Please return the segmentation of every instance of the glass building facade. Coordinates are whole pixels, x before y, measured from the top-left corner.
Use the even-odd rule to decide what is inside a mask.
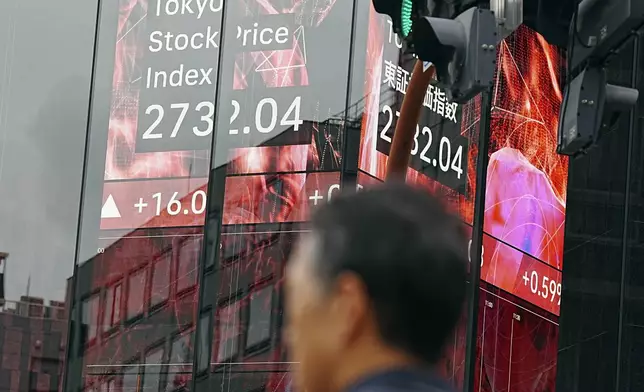
[[[369,0],[308,2],[297,0],[70,0],[64,3],[11,1],[0,3],[0,197],[0,270],[3,276],[0,321],[0,389],[8,391],[166,392],[189,391],[290,392],[289,363],[281,338],[283,269],[294,240],[307,229],[308,212],[341,190],[358,190],[382,182],[395,125],[416,58],[404,53],[388,19],[374,12]],[[487,100],[477,97],[465,104],[452,103],[434,84],[428,88],[414,141],[407,180],[445,198],[473,234],[483,232],[476,344],[466,348],[467,311],[437,369],[460,390],[467,376],[475,391],[555,391],[556,381],[569,161],[555,152],[565,54],[524,25],[499,44],[494,88]],[[483,142],[489,150],[483,205],[476,209],[477,173]],[[491,101],[489,138],[480,141],[482,102]],[[464,372],[468,350],[476,371]],[[472,226],[478,210],[484,219],[481,227]]]

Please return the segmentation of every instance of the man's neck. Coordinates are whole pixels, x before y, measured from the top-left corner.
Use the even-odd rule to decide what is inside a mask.
[[[380,373],[396,369],[415,368],[420,367],[418,361],[407,355],[391,349],[371,346],[349,353],[342,358],[342,363],[338,363],[336,375],[334,382],[334,391],[339,392],[345,391],[353,385],[367,378]]]

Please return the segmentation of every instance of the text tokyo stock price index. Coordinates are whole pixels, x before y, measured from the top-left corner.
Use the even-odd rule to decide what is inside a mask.
[[[139,90],[138,102],[136,153],[167,151],[198,150],[209,149],[214,126],[216,78],[218,53],[220,48],[220,31],[222,4],[221,0],[157,0],[151,2],[145,20],[145,31],[140,40],[140,56],[137,60],[141,74],[134,75],[131,83],[135,83]]]

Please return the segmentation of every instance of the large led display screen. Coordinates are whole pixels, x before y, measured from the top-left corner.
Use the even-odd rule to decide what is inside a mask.
[[[560,85],[561,71],[564,67],[564,60],[559,50],[549,45],[542,37],[523,26],[499,45],[498,64],[493,100],[490,143],[490,161],[488,166],[484,231],[500,241],[499,247],[513,248],[519,251],[504,251],[496,246],[485,250],[493,253],[493,258],[482,269],[482,279],[558,315],[561,290],[561,272],[563,256],[563,236],[567,174],[567,158],[556,153],[556,138],[559,110],[562,99]]]
[[[207,202],[206,188],[214,131],[214,99],[216,92],[223,2],[214,0],[183,2],[171,0],[120,0],[102,3],[99,31],[85,189],[77,289],[83,322],[81,373],[80,386],[89,390],[137,389],[173,391],[190,386],[197,320],[198,288],[198,264],[202,247],[202,228]]]
[[[196,325],[213,328],[212,377],[222,375],[222,363],[227,362],[225,379],[234,384],[236,369],[230,369],[231,362],[256,363],[260,357],[284,369],[277,313],[268,304],[280,304],[281,270],[297,227],[287,222],[305,222],[311,208],[332,198],[340,188],[341,141],[348,74],[352,3],[330,1],[314,3],[244,2],[153,0],[124,0],[102,3],[96,74],[94,98],[84,204],[78,288],[84,325],[82,363],[82,388],[99,390],[130,387],[169,391],[190,387]],[[198,316],[198,274],[206,209],[209,171],[226,164],[227,179],[223,188],[214,191],[223,198],[220,280],[212,327]],[[245,382],[273,382],[269,372],[244,366]],[[226,328],[226,320],[239,316],[246,326]],[[231,336],[243,336],[236,344]],[[223,13],[227,22],[221,32]]]
[[[556,154],[556,130],[561,99],[560,78],[564,64],[561,53],[533,31],[523,26],[498,45],[497,67],[493,92],[490,134],[490,162],[488,167],[481,272],[482,286],[477,349],[477,391],[502,390],[553,391],[556,360],[557,328],[561,291],[561,269],[567,160]],[[407,181],[423,186],[445,197],[467,225],[472,223],[480,102],[477,98],[462,107],[448,103],[439,89],[429,86],[414,141]],[[363,183],[379,182],[384,178],[388,151],[384,143],[390,143],[405,86],[415,59],[401,54],[402,45],[393,32],[390,20],[372,11],[369,18],[369,30],[366,42],[365,98],[358,109],[363,111],[360,159]],[[464,320],[454,336],[454,345],[448,344],[440,369],[459,388],[462,384],[465,343]],[[446,151],[458,152],[462,145],[464,153],[461,166],[454,158],[447,166]],[[423,147],[438,142],[438,150],[427,149],[426,165],[418,164]],[[459,183],[445,173],[458,174],[459,168],[468,175]],[[456,108],[456,117],[450,120],[453,111],[444,109],[450,104]],[[498,334],[508,338],[495,340],[490,347],[489,339]],[[423,133],[432,137],[422,141]]]
[[[499,45],[490,127],[490,160],[488,165],[481,279],[492,284],[481,297],[477,365],[475,384],[479,391],[511,390],[524,391],[555,391],[559,311],[561,298],[561,276],[568,158],[556,154],[556,136],[560,105],[562,101],[561,80],[565,65],[561,51],[547,43],[542,36],[522,26]]]

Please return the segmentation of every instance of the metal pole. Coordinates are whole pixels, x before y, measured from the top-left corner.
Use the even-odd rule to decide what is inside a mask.
[[[624,320],[626,309],[625,298],[627,294],[628,277],[627,270],[630,265],[629,228],[630,230],[629,220],[631,196],[631,183],[635,136],[638,116],[637,111],[638,107],[636,105],[630,109],[628,125],[628,136],[626,164],[626,181],[624,193],[624,214],[621,250],[622,255],[621,266],[618,326],[615,387],[615,391],[621,391],[620,385],[622,381],[621,375],[623,367],[623,361],[622,357],[624,350],[625,343],[628,343],[628,339],[624,335]],[[641,31],[635,34],[631,73],[630,87],[635,90],[638,86],[639,63],[641,38]]]
[[[466,350],[464,374],[464,392],[474,392],[474,374],[476,367],[477,342],[480,283],[480,262],[482,255],[482,248],[485,202],[487,170],[489,159],[488,153],[489,149],[490,121],[493,92],[493,86],[487,91],[481,94],[481,109],[479,127],[479,139],[478,144],[479,148],[476,172],[476,191],[475,195],[472,237],[472,253],[470,267],[470,283],[468,288],[467,303],[466,336]]]
[[[79,211],[75,241],[75,250],[73,271],[72,278],[67,280],[72,286],[66,299],[67,317],[67,324],[63,368],[61,374],[62,380],[59,380],[59,385],[62,391],[73,390],[79,390],[83,383],[83,342],[80,335],[82,331],[82,303],[77,296],[79,258],[81,251],[82,228],[87,182],[87,176],[90,146],[91,141],[90,134],[97,74],[97,67],[102,9],[103,1],[97,0],[91,72],[90,77],[90,87],[88,97],[88,114],[86,124],[85,144],[84,148],[81,189],[79,200]]]
[[[349,111],[352,105],[351,101],[352,97],[352,86],[355,43],[358,13],[359,6],[357,0],[354,0],[351,26],[351,33],[349,49],[349,54],[348,71],[345,106],[345,111],[343,117],[343,132],[342,159],[340,171],[340,184],[342,191],[348,189],[352,192],[356,191],[359,165],[359,154],[361,129],[352,127],[354,121],[350,117]]]

